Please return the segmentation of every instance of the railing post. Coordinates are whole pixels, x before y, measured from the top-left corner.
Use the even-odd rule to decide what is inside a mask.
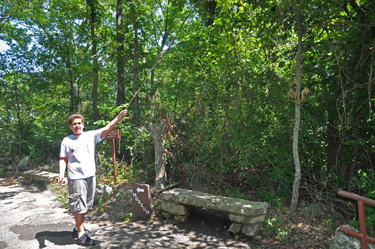
[[[367,243],[368,242],[375,244],[375,239],[367,236],[365,220],[365,214],[364,205],[365,203],[370,205],[375,206],[375,201],[355,194],[341,190],[339,190],[337,194],[354,200],[357,200],[358,204],[358,213],[359,219],[360,233],[347,229],[343,227],[340,228],[340,231],[344,233],[355,237],[361,240],[361,247],[362,249],[366,249],[368,248]]]
[[[117,130],[113,130],[108,134],[105,136],[104,140],[113,140],[111,141],[112,149],[113,167],[114,180],[114,184],[117,185],[117,170],[116,161],[115,144],[115,139],[120,137],[118,128]]]

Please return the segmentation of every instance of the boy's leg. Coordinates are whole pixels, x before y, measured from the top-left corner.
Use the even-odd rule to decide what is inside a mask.
[[[68,181],[69,197],[69,203],[71,211],[74,213],[75,223],[76,221],[77,233],[74,228],[72,236],[77,238],[77,244],[88,246],[96,244],[96,241],[91,239],[89,236],[93,236],[95,234],[84,229],[84,216],[87,211],[87,206],[88,208],[87,201],[88,189],[92,188],[87,180],[88,179],[81,179],[79,180],[74,180]],[[80,236],[80,232],[84,234],[84,236]]]
[[[76,223],[76,227],[77,229],[75,233],[73,230],[73,237],[77,237],[79,232],[84,232],[84,216],[87,211],[86,207],[87,185],[86,181],[82,179],[78,179],[80,180],[69,180],[68,182],[69,198],[69,204],[71,212],[74,214],[74,218]]]
[[[82,214],[74,213],[74,217],[75,219],[76,225],[78,232],[84,232],[84,215],[86,214]]]
[[[88,179],[75,179],[73,180],[69,180],[68,182],[69,198],[69,204],[71,212],[75,214],[85,214],[92,205],[91,203],[88,203],[90,197],[89,194],[94,195],[94,191],[90,190],[92,188],[91,183]],[[90,193],[93,192],[93,194]]]
[[[94,200],[96,188],[96,177],[94,176],[86,179],[87,185],[86,206],[87,210],[91,210],[94,204]]]

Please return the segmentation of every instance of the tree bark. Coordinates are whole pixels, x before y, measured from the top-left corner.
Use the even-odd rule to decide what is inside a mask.
[[[165,11],[166,13],[164,20],[164,28],[162,36],[162,40],[160,45],[157,57],[156,62],[158,61],[160,56],[162,55],[163,49],[167,42],[174,20],[175,19],[170,20],[168,19],[169,17],[169,9],[167,6]],[[154,86],[154,77],[155,79],[154,69],[151,73],[151,84],[153,88]],[[159,37],[155,31],[154,36],[156,45],[157,43],[158,45]],[[154,31],[155,29],[156,31],[156,25],[157,24],[153,23],[154,27]],[[170,25],[167,24],[170,23]]]
[[[97,42],[95,34],[96,11],[95,7],[94,0],[87,0],[87,3],[90,8],[90,22],[91,30],[92,50],[93,70],[93,77],[92,98],[92,102],[94,119],[95,121],[99,119],[99,112],[97,106],[97,97],[98,77],[98,66],[97,59],[98,61],[97,54]]]
[[[133,83],[134,89],[133,93],[135,94],[137,92],[138,88],[137,84],[138,82],[138,52],[139,54],[138,47],[138,31],[139,25],[135,8],[132,4],[131,9],[133,13],[134,29],[134,57],[133,76]],[[135,124],[138,125],[139,123],[137,111],[138,111],[138,93],[134,98],[134,107],[135,111],[134,115],[135,119]]]
[[[15,96],[15,100],[17,108],[17,115],[18,129],[19,145],[18,152],[21,157],[22,155],[22,139],[23,127],[20,114],[21,112],[20,101],[18,97],[18,89],[16,85],[14,91]]]
[[[78,113],[79,111],[79,103],[78,99],[79,95],[78,85],[74,78],[72,65],[72,61],[71,54],[69,49],[68,34],[65,34],[65,43],[67,50],[67,56],[65,60],[67,68],[68,68],[69,72],[68,81],[70,82],[71,88],[71,98],[70,109],[71,113]]]
[[[296,87],[295,122],[293,134],[293,154],[295,169],[295,176],[293,184],[292,198],[290,206],[290,211],[294,211],[297,206],[299,195],[299,189],[301,177],[301,169],[299,157],[298,146],[298,142],[300,123],[300,103],[301,81],[301,66],[302,44],[303,28],[302,23],[300,19],[300,11],[297,4],[296,0],[292,0],[295,8],[297,25],[298,29],[298,43],[296,61],[296,77],[297,85]]]
[[[161,189],[165,187],[166,185],[166,178],[167,180],[166,171],[166,155],[164,147],[165,147],[165,141],[162,135],[162,126],[163,128],[162,121],[159,128],[154,124],[150,123],[150,127],[152,134],[153,139],[155,148],[155,188],[157,189]]]
[[[124,67],[125,63],[124,48],[124,31],[122,25],[121,26],[123,15],[123,10],[122,8],[123,0],[117,0],[116,17],[116,27],[117,45],[118,43],[117,50],[117,71],[118,83],[117,96],[116,105],[118,106],[124,103],[125,101],[125,83],[124,76],[125,72]]]

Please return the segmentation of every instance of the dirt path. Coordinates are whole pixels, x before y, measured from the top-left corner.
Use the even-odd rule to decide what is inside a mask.
[[[1,215],[0,230],[0,248],[71,248],[80,248],[71,236],[71,232],[74,226],[74,221],[72,215],[68,213],[49,191],[41,191],[34,186],[23,186],[18,183],[3,185],[4,179],[0,179],[0,200],[0,211]],[[188,224],[173,224],[157,216],[153,221],[133,221],[129,223],[114,220],[108,215],[89,215],[85,226],[96,233],[94,239],[100,243],[93,248],[214,248],[257,248],[250,245],[247,241],[235,240],[225,231],[215,231],[214,226],[207,221],[195,220]],[[210,222],[222,222],[220,217],[210,216]]]

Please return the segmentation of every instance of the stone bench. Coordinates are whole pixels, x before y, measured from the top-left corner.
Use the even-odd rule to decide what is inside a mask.
[[[229,214],[229,219],[233,222],[228,230],[235,234],[241,232],[248,236],[256,236],[258,232],[263,226],[265,220],[268,204],[264,202],[256,202],[234,198],[213,195],[196,191],[177,188],[161,193],[162,201],[161,205],[162,213],[163,218],[169,218],[173,216],[177,221],[185,222],[189,215],[191,207],[199,207],[228,212]]]
[[[30,171],[23,172],[21,175],[26,179],[32,182],[33,181],[40,183],[40,182],[43,183],[45,188],[47,188],[49,184],[50,184],[56,181],[59,175],[60,174],[39,170],[28,170]]]

